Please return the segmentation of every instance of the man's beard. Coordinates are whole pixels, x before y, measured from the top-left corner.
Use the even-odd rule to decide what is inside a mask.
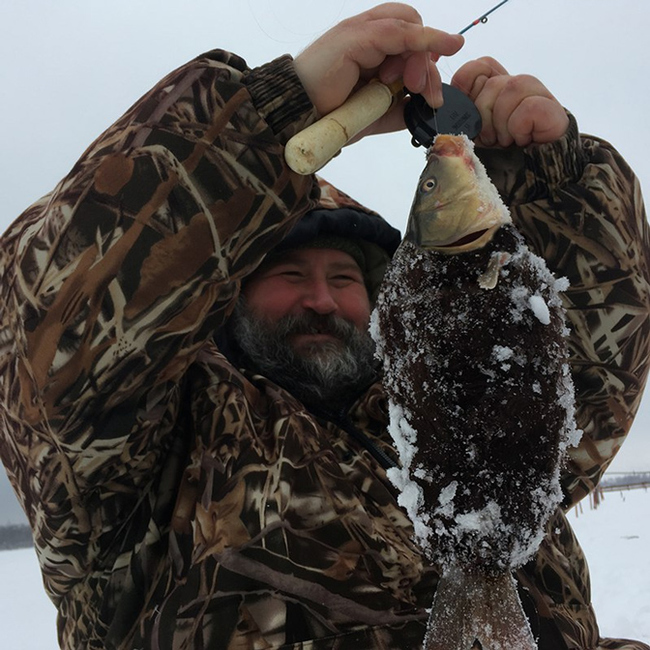
[[[321,315],[311,312],[299,315],[288,315],[274,323],[252,316],[243,299],[239,299],[233,316],[231,332],[245,356],[246,365],[286,389],[308,406],[321,411],[338,412],[348,407],[361,391],[377,379],[378,364],[375,358],[375,345],[369,333],[360,331],[354,324],[333,315]],[[291,339],[298,334],[328,334],[334,336],[333,340],[317,341],[300,347],[300,353],[292,344]]]

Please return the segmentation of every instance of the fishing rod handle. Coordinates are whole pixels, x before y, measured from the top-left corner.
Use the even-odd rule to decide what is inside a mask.
[[[285,148],[285,160],[291,169],[301,175],[306,175],[316,172],[328,162],[356,135],[386,113],[392,104],[395,97],[402,89],[401,83],[388,86],[378,81],[373,80],[354,94],[340,106],[290,139]]]

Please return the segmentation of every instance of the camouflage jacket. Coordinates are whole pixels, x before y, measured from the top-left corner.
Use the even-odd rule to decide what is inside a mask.
[[[398,506],[381,458],[394,456],[386,430],[386,403],[379,383],[367,390],[346,414],[316,415],[268,379],[238,370],[218,351],[213,338],[234,306],[241,280],[319,198],[315,180],[290,173],[283,160],[283,145],[290,136],[316,116],[287,56],[252,71],[236,56],[214,50],[167,76],[95,142],[53,192],[27,210],[4,234],[1,251],[0,380],[0,452],[11,481],[31,523],[46,589],[59,610],[59,640],[65,649],[299,648],[360,650],[419,647],[438,575],[413,542],[411,525]],[[578,135],[575,123],[564,139],[552,145],[506,152],[484,152],[486,164],[532,247],[572,283],[566,297],[572,327],[572,365],[578,393],[578,423],[586,432],[563,474],[567,507],[592,490],[631,426],[646,378],[649,348],[648,231],[637,181],[620,156],[604,142]],[[556,513],[536,559],[517,573],[523,602],[542,648],[642,648],[644,644],[600,639],[590,602],[587,566],[561,510]]]

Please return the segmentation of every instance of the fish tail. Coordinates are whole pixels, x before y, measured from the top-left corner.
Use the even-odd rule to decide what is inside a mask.
[[[467,572],[455,567],[446,571],[441,578],[436,593],[423,646],[424,650],[537,650],[537,646],[517,593],[514,579],[510,573],[491,577],[477,572]]]

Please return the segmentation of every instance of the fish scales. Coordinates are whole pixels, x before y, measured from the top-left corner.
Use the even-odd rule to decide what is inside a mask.
[[[373,315],[372,329],[384,368],[384,381],[391,409],[391,431],[396,441],[403,467],[391,471],[391,477],[402,492],[400,499],[412,518],[420,544],[444,573],[438,593],[460,605],[464,593],[486,593],[485,602],[499,592],[502,611],[492,602],[473,614],[479,628],[437,597],[430,624],[445,639],[458,633],[459,643],[426,646],[469,649],[476,637],[487,647],[535,647],[527,629],[528,646],[521,640],[522,614],[511,602],[519,603],[510,572],[532,558],[541,541],[545,523],[561,499],[559,473],[565,449],[576,438],[565,320],[559,292],[563,285],[529,249],[512,223],[467,139],[441,135],[432,148],[413,205],[406,236],[387,271]]]

